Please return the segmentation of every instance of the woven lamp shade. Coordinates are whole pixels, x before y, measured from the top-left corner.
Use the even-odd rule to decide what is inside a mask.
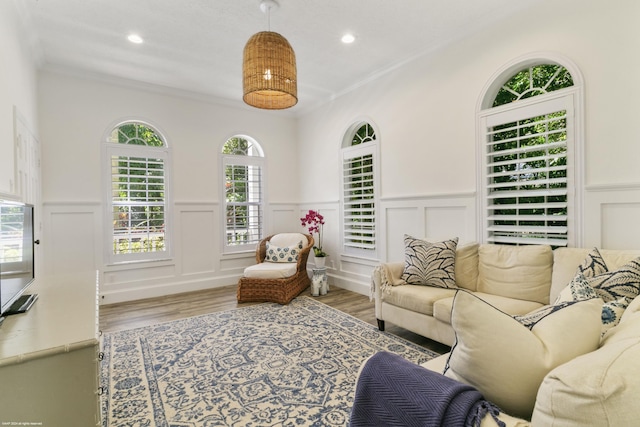
[[[287,109],[297,104],[297,75],[295,53],[286,39],[278,33],[266,31],[257,33],[250,38],[244,48],[243,61],[243,101],[249,105],[264,109]]]

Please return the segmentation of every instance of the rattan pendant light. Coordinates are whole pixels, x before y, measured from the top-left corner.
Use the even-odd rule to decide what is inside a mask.
[[[278,33],[267,31],[263,31],[252,36],[244,47],[243,60],[243,101],[249,105],[263,109],[287,109],[297,104],[297,77],[295,53],[286,39]],[[278,7],[278,3],[274,0],[263,0],[260,4],[261,10],[270,16],[270,10]]]

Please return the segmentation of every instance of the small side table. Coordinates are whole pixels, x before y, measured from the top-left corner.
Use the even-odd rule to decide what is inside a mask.
[[[323,267],[321,268],[312,268],[313,275],[311,279],[311,290],[312,296],[324,295],[329,291],[327,272],[326,274],[327,267]]]

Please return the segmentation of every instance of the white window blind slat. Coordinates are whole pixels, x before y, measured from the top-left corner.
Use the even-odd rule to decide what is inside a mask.
[[[346,248],[357,250],[375,250],[375,231],[376,227],[375,200],[376,188],[374,178],[374,154],[366,143],[353,150],[343,150],[343,183],[342,206],[343,210],[342,225],[342,233],[343,243]],[[375,135],[367,141],[375,140]]]
[[[529,190],[511,191],[495,191],[491,193],[488,197],[490,199],[502,199],[523,197],[536,197],[567,196],[567,188],[560,188],[558,189]]]
[[[515,237],[505,236],[493,235],[486,240],[491,243],[504,244],[535,244],[540,245],[563,246],[567,246],[567,242],[566,238],[558,238],[556,239],[548,237]]]
[[[493,189],[509,188],[516,189],[522,187],[543,187],[563,185],[566,186],[567,182],[567,177],[563,178],[546,179],[530,180],[523,180],[512,182],[504,182],[489,184],[486,188]]]
[[[485,217],[486,225],[487,241],[496,243],[525,244],[551,242],[558,246],[566,246],[568,229],[567,221],[568,195],[566,125],[566,111],[556,111],[504,123],[495,123],[493,127],[487,128],[486,156],[487,204]]]

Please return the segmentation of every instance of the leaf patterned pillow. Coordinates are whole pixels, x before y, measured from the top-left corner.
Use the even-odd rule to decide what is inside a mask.
[[[401,278],[408,284],[432,286],[442,288],[457,288],[455,281],[455,260],[458,237],[453,239],[440,242],[431,243],[405,234],[404,238],[405,250],[405,264]]]
[[[599,251],[595,246],[578,268],[576,272],[582,274],[586,278],[591,278],[608,271],[606,264]]]
[[[282,248],[272,244],[267,240],[265,262],[284,262],[288,263],[297,262],[300,252],[303,248],[303,243],[301,240],[298,244],[287,247]]]
[[[599,297],[601,297],[605,303],[618,300],[625,297],[633,299],[640,294],[640,258],[639,258],[628,263],[614,271],[608,271],[588,279],[589,284],[593,287]]]

